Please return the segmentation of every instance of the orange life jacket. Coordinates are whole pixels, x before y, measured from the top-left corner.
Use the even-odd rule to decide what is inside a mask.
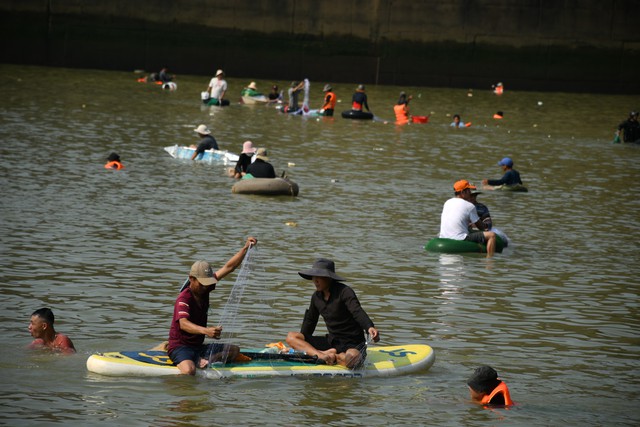
[[[496,119],[501,119],[504,117],[500,115],[496,113],[496,114],[493,115],[493,118]]]
[[[396,118],[396,120],[395,124],[401,125],[403,124],[407,124],[409,121],[408,114],[406,110],[405,112],[405,104],[399,104],[401,105],[396,105],[394,106],[394,110]]]
[[[496,86],[494,91],[496,95],[502,95],[503,93],[503,86]]]
[[[107,169],[112,169],[119,170],[124,169],[124,165],[118,161],[112,161],[107,163],[103,166]]]
[[[511,400],[509,391],[507,385],[503,382],[501,382],[489,395],[485,395],[482,400],[481,403],[485,405],[490,404],[492,400],[496,395],[501,394],[504,401],[504,405],[508,406],[509,405],[513,405],[513,401]]]
[[[325,102],[322,108],[323,109],[325,110],[329,109],[333,110],[335,109],[336,101],[336,95],[332,92],[327,92],[325,98]]]

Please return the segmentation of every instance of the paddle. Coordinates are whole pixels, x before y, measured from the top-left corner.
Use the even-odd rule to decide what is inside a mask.
[[[249,357],[256,360],[280,360],[303,363],[314,364],[325,364],[324,360],[320,359],[316,356],[311,356],[304,353],[266,353],[246,351],[241,350],[241,354]]]

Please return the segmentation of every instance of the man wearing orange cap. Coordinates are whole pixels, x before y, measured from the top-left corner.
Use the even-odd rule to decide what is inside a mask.
[[[496,237],[495,233],[488,230],[486,226],[477,214],[476,208],[471,201],[471,190],[477,189],[466,180],[459,180],[454,185],[454,189],[455,197],[448,200],[444,204],[441,217],[441,225],[439,237],[457,240],[464,240],[486,244],[488,258],[493,256],[495,251]],[[473,224],[481,231],[469,231],[469,224]]]

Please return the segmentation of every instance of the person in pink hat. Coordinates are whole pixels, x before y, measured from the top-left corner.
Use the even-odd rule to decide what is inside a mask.
[[[237,179],[240,179],[246,174],[248,166],[252,163],[252,158],[257,150],[253,145],[252,141],[248,140],[243,143],[243,148],[238,160],[236,164],[234,169],[230,171],[230,175]]]

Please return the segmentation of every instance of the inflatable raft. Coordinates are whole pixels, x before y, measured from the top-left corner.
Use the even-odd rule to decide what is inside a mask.
[[[244,354],[253,358],[247,362],[228,363],[224,365],[214,365],[206,369],[198,370],[198,374],[211,378],[242,377],[247,378],[285,376],[359,377],[370,376],[396,376],[426,370],[431,367],[435,360],[435,355],[431,346],[420,344],[410,344],[391,346],[368,346],[364,366],[358,369],[349,369],[344,366],[317,364],[314,359],[303,354],[298,357],[294,354],[280,354],[259,353],[254,350],[240,350]],[[147,350],[149,351],[129,351],[91,354],[86,363],[87,368],[90,372],[110,376],[155,376],[178,375],[180,371],[171,361],[165,351]]]
[[[372,113],[368,112],[353,110],[346,110],[348,111],[343,111],[341,114],[343,118],[347,119],[366,120],[373,120],[374,116]]]
[[[252,96],[246,95],[242,95],[241,99],[244,104],[250,105],[261,104],[265,104],[269,102],[268,98],[264,95]]]
[[[232,186],[232,193],[243,194],[270,195],[282,195],[297,196],[299,192],[298,184],[286,178],[250,178],[248,179],[241,179]]]
[[[460,253],[486,253],[486,244],[482,244],[468,241],[436,237],[428,241],[424,247],[428,252],[443,253],[449,253],[453,254]],[[496,244],[495,253],[501,253],[506,245],[500,235],[496,234]]]
[[[520,192],[528,192],[528,188],[521,184],[516,184],[514,185],[507,185],[493,186],[493,190],[505,191]]]
[[[239,156],[224,150],[212,150],[206,150],[197,157],[196,160],[202,161],[210,163],[217,162],[221,162],[226,165],[231,163],[235,164],[238,160]],[[187,160],[191,160],[192,157],[196,149],[192,147],[174,145],[174,146],[163,147],[165,151],[170,154],[173,158]]]

